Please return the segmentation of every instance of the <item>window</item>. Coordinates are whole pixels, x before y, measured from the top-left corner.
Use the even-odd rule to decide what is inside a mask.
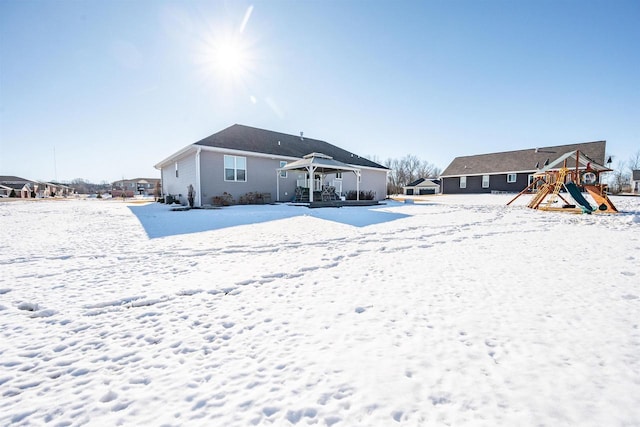
[[[511,174],[507,174],[507,183],[515,183],[517,178],[517,174],[513,173],[509,173]]]
[[[534,175],[533,174],[529,174],[531,175],[528,175],[528,185],[531,185],[532,184],[534,179]]]
[[[175,175],[177,179],[179,177],[178,166],[178,162],[175,162]]]
[[[246,157],[228,155],[224,155],[224,177],[225,181],[246,182]]]
[[[460,188],[466,188],[466,176],[461,176],[460,179]]]
[[[490,179],[489,175],[483,175],[482,178],[482,188],[489,188],[489,185]]]
[[[342,180],[342,172],[337,172],[336,175],[336,179],[338,180]]]
[[[280,178],[287,178],[287,171],[280,171]],[[280,168],[286,166],[287,162],[285,161],[280,161]]]

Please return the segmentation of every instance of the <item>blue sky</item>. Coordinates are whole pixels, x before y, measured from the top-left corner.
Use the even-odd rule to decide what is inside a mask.
[[[640,1],[632,1],[222,1],[5,1],[0,2],[0,174],[45,180],[82,178],[94,182],[160,175],[152,166],[185,146],[236,123],[320,139],[380,161],[412,154],[443,169],[457,156],[607,139],[607,152],[623,162],[640,150]]]

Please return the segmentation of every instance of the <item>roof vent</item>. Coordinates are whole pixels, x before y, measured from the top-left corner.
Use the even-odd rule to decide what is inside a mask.
[[[304,140],[303,136],[304,134],[301,130],[300,135],[300,140]]]

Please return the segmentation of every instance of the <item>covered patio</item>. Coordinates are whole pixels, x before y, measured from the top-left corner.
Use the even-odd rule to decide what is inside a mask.
[[[335,202],[342,201],[336,192],[335,186],[325,184],[325,179],[328,174],[334,174],[348,172],[356,174],[356,186],[357,200],[359,201],[360,190],[359,186],[360,182],[361,170],[358,168],[335,160],[331,157],[321,153],[310,153],[301,159],[288,164],[280,168],[276,169],[277,177],[281,172],[292,171],[306,172],[306,179],[298,182],[297,190],[296,201],[308,202],[311,204],[319,202]],[[280,191],[278,178],[277,183],[277,191],[279,199]]]

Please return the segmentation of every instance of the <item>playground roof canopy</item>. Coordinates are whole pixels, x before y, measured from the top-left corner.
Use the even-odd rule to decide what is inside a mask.
[[[536,174],[543,174],[548,171],[560,168],[564,166],[565,160],[567,163],[567,167],[572,168],[577,164],[579,168],[590,169],[597,172],[604,172],[611,171],[611,169],[597,163],[579,150],[574,150],[566,153],[542,168]]]

